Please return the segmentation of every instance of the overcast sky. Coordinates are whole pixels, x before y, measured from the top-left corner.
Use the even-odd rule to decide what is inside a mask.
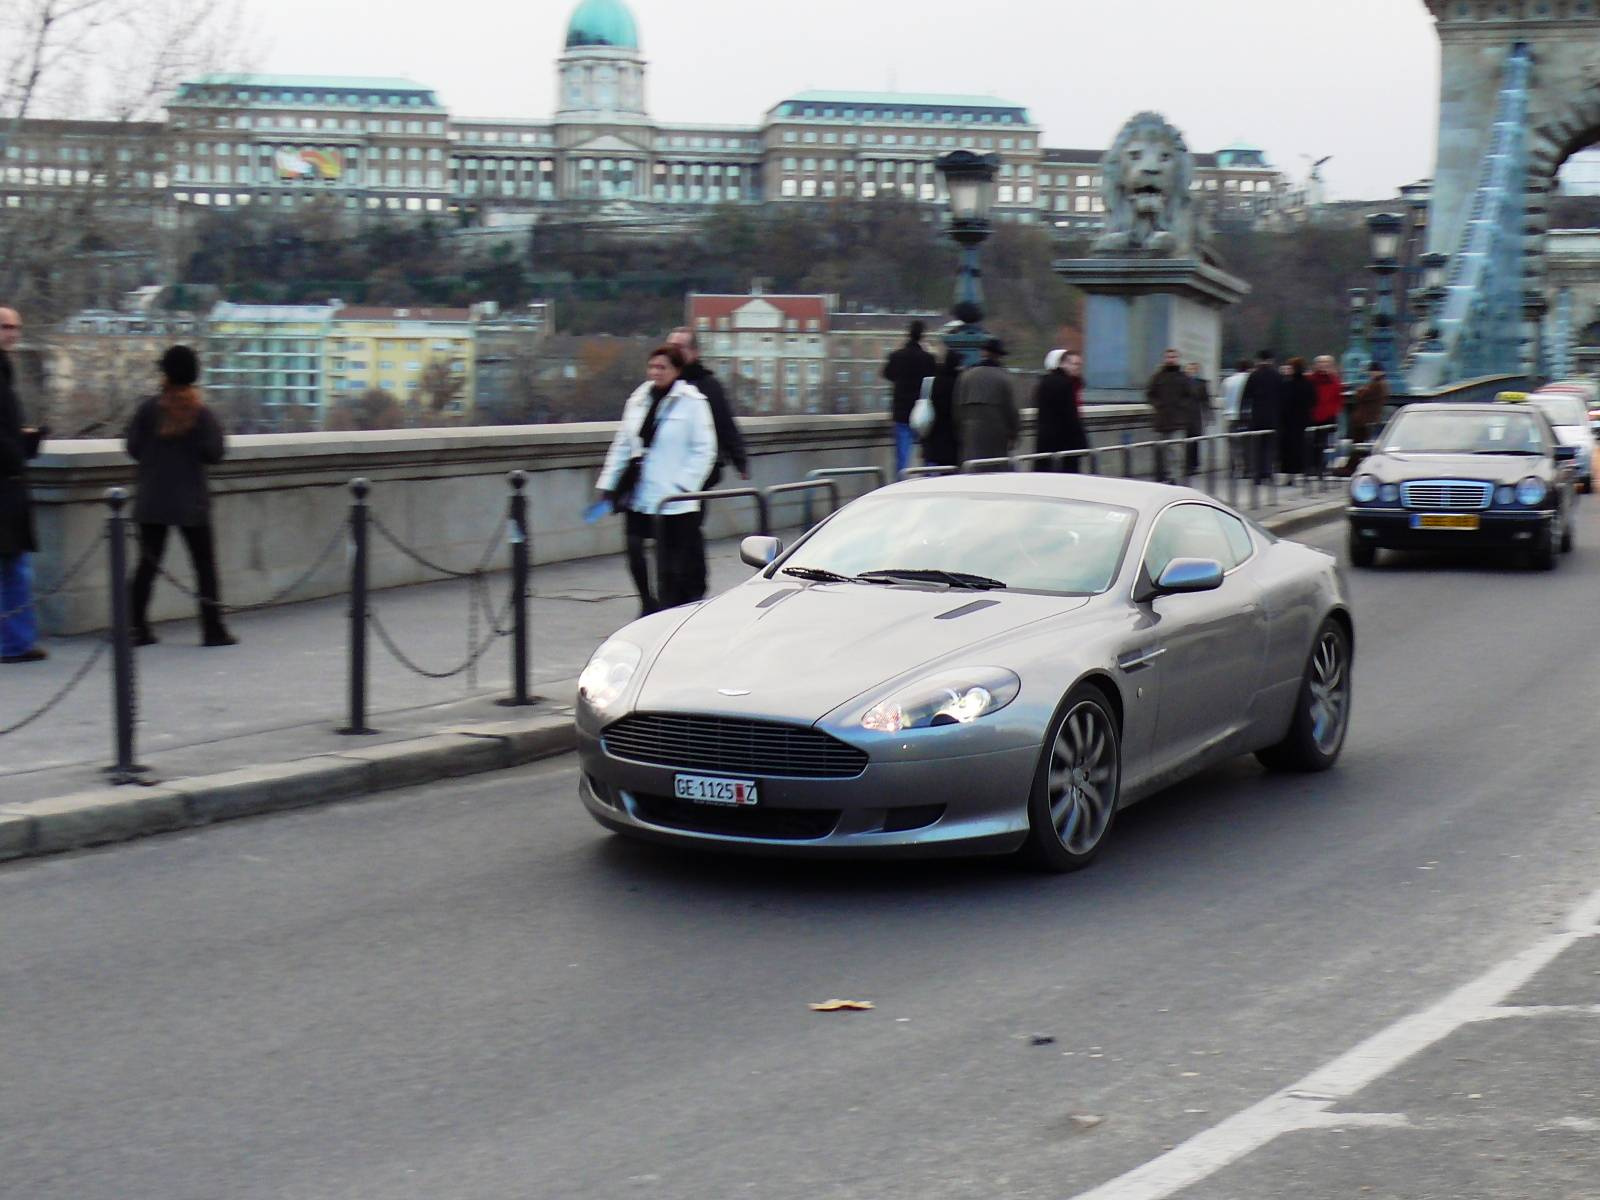
[[[1103,147],[1134,111],[1156,108],[1186,133],[1191,149],[1210,152],[1239,140],[1259,146],[1296,182],[1305,177],[1309,157],[1333,156],[1323,171],[1332,199],[1380,198],[1432,171],[1438,100],[1438,43],[1423,0],[918,0],[808,0],[796,5],[745,0],[631,0],[649,61],[649,109],[659,120],[755,124],[772,104],[801,89],[978,92],[1027,105],[1050,146]],[[245,56],[251,69],[283,73],[399,75],[433,86],[455,116],[547,117],[555,107],[554,65],[575,0],[468,1],[388,0],[381,8],[349,0],[243,0],[251,33]]]

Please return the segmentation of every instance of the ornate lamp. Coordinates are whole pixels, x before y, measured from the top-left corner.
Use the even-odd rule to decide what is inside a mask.
[[[959,353],[963,366],[977,361],[988,335],[982,328],[983,302],[979,248],[993,231],[989,219],[995,195],[995,180],[1000,164],[996,154],[979,155],[966,150],[958,150],[938,158],[935,165],[945,181],[949,197],[950,215],[949,234],[962,250],[956,300],[952,313],[962,325],[945,336],[946,345]]]

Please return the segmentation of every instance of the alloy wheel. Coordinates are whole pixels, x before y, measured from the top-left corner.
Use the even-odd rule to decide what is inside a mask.
[[[1332,629],[1325,629],[1312,660],[1310,676],[1308,681],[1312,740],[1322,754],[1332,754],[1340,744],[1349,710],[1349,673],[1342,635]]]
[[[1047,788],[1051,822],[1060,843],[1071,853],[1080,855],[1091,852],[1104,834],[1115,811],[1119,781],[1119,767],[1115,733],[1104,710],[1094,703],[1080,700],[1061,722],[1051,752]]]

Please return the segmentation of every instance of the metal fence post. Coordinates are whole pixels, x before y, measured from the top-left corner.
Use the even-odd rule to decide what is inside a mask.
[[[350,514],[351,560],[349,674],[349,713],[347,726],[338,732],[345,735],[369,735],[374,732],[367,724],[368,517],[367,497],[371,487],[365,478],[352,480],[350,488],[353,498]]]
[[[530,553],[530,537],[528,525],[528,503],[525,490],[527,481],[525,473],[519,470],[510,474],[510,533],[512,560],[513,615],[513,695],[506,705],[514,707],[526,707],[534,702],[529,695],[528,622],[528,588]]]
[[[135,763],[135,688],[131,637],[127,569],[127,524],[122,512],[129,495],[123,488],[110,488],[104,496],[111,512],[108,522],[113,682],[113,706],[116,762],[106,771],[115,785],[138,783],[150,768]]]

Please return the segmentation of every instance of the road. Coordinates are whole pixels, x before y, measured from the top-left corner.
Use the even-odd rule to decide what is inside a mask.
[[[0,1195],[34,1200],[417,1197],[919,1198],[1068,1197],[1113,1180],[1218,1125],[1546,937],[1600,884],[1600,794],[1593,785],[1600,504],[1587,500],[1578,550],[1553,576],[1473,563],[1408,560],[1352,577],[1358,608],[1357,710],[1341,767],[1321,778],[1271,777],[1244,760],[1128,811],[1093,870],[1051,879],[997,861],[839,867],[716,859],[631,845],[605,836],[577,806],[571,762],[0,870]],[[1520,1004],[1575,1006],[1538,1019],[1477,1023],[1386,1069],[1348,1111],[1388,1114],[1277,1138],[1195,1177],[1183,1197],[1600,1197],[1600,1014],[1600,938],[1586,938],[1525,987]],[[836,997],[874,1001],[873,1012],[815,1015],[806,1004]]]

